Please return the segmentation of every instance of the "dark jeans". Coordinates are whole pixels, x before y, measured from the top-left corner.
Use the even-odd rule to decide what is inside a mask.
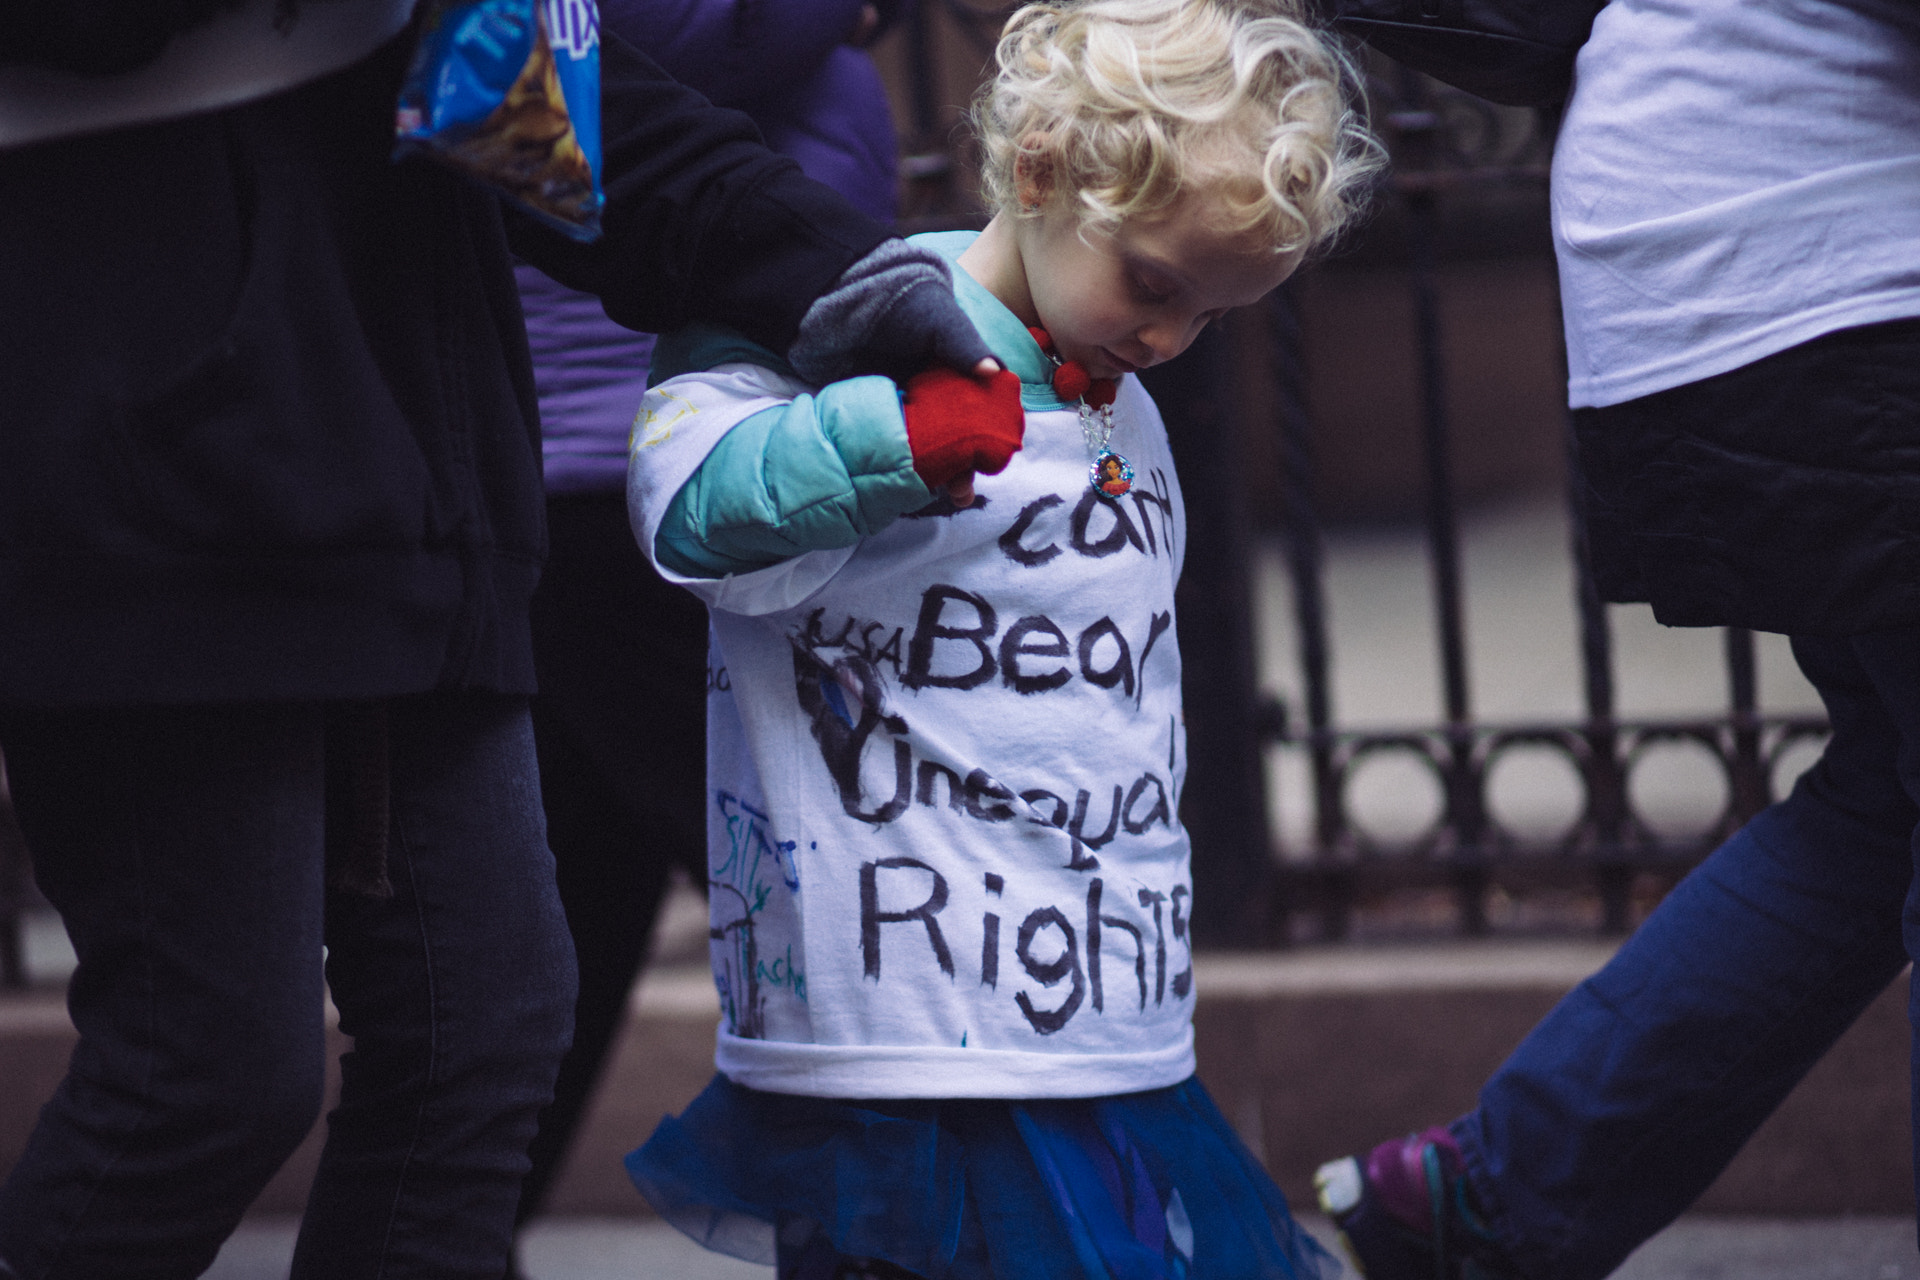
[[[308,1130],[319,1107],[323,1077],[322,962],[352,1048],[295,1256],[294,1277],[499,1277],[504,1274],[527,1145],[569,1035],[575,977],[545,844],[525,700],[491,695],[434,694],[388,702],[390,898],[328,890],[324,867],[326,708],[310,704],[0,712],[0,736],[41,887],[62,915],[80,960],[68,1001],[81,1037],[66,1076],[0,1195],[0,1255],[25,1279],[197,1276],[253,1198]]]
[[[1916,821],[1920,814],[1920,630],[1893,630],[1847,639],[1794,639],[1795,656],[1826,702],[1835,732],[1826,752],[1786,799],[1759,814],[1679,885],[1603,969],[1563,999],[1483,1088],[1477,1109],[1454,1123],[1474,1189],[1497,1235],[1525,1275],[1543,1280],[1598,1280],[1693,1202],[1826,1050],[1920,950],[1920,903],[1915,896]],[[1920,1029],[1920,992],[1909,1012]]]
[[[623,492],[552,496],[548,501],[550,553],[530,617],[540,686],[532,707],[542,787],[561,897],[578,956],[580,979],[574,1042],[562,1065],[552,1105],[542,1113],[520,1215],[523,1222],[542,1209],[608,1058],[673,868],[684,867],[698,885],[705,881],[704,805],[706,610],[695,596],[659,578],[633,541]]]

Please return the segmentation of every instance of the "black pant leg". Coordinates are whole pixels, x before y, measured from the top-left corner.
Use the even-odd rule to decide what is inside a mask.
[[[64,1078],[0,1193],[0,1256],[22,1277],[191,1277],[204,1271],[251,1201],[310,1129],[321,1104],[324,1062],[323,989],[322,715],[317,704],[237,704],[209,707],[0,711],[0,728],[20,821],[34,852],[37,880],[62,917],[79,959],[68,1002],[80,1038]]]
[[[533,1164],[521,1205],[522,1222],[541,1209],[606,1062],[633,982],[646,956],[654,920],[675,865],[704,884],[704,733],[706,613],[699,600],[659,579],[633,542],[622,494],[561,495],[549,499],[550,557],[532,613],[541,691],[532,704],[550,841],[581,975],[575,1037],[531,1152]]]

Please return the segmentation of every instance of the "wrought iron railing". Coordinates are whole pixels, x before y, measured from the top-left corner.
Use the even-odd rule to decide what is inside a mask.
[[[1442,334],[1434,280],[1443,199],[1471,187],[1545,183],[1555,121],[1550,114],[1508,112],[1387,63],[1375,63],[1386,72],[1369,83],[1375,118],[1394,158],[1385,198],[1397,203],[1417,332],[1426,549],[1431,571],[1443,706],[1442,723],[1363,733],[1339,728],[1331,707],[1321,531],[1312,509],[1312,458],[1297,395],[1282,414],[1284,539],[1293,582],[1304,691],[1304,723],[1271,716],[1269,739],[1303,751],[1309,759],[1313,812],[1310,849],[1292,850],[1244,880],[1270,903],[1281,937],[1289,912],[1313,911],[1325,939],[1344,937],[1356,899],[1385,889],[1443,884],[1455,890],[1457,928],[1468,935],[1488,931],[1487,894],[1497,884],[1586,883],[1600,896],[1602,930],[1618,934],[1628,929],[1630,880],[1640,870],[1677,875],[1772,799],[1773,778],[1788,750],[1827,731],[1820,717],[1762,715],[1758,707],[1754,636],[1739,629],[1724,634],[1729,701],[1724,716],[1656,721],[1618,718],[1610,621],[1589,574],[1579,501],[1570,502],[1585,716],[1576,723],[1497,725],[1476,721],[1468,682],[1458,521]],[[1725,808],[1702,833],[1667,835],[1636,810],[1629,781],[1652,747],[1677,741],[1698,744],[1720,765],[1727,783]],[[1560,753],[1579,778],[1583,793],[1578,819],[1547,841],[1504,828],[1489,805],[1489,782],[1502,757],[1521,747]],[[1422,836],[1389,848],[1364,836],[1353,819],[1349,787],[1360,764],[1386,752],[1409,755],[1438,780],[1443,800],[1438,818]],[[1276,355],[1297,368],[1297,350]],[[1513,116],[1531,114],[1516,131]]]

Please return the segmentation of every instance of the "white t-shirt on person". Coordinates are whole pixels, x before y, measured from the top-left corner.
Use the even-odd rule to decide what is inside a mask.
[[[1189,841],[1176,816],[1186,763],[1172,599],[1185,545],[1184,511],[1159,413],[1135,379],[1123,380],[1111,444],[1135,466],[1133,492],[1115,500],[1091,492],[1087,445],[1074,408],[1039,408],[1030,384],[1025,445],[1001,475],[979,477],[974,508],[905,517],[858,545],[711,582],[676,577],[712,606],[708,765],[712,958],[723,1007],[716,1064],[734,1082],[763,1090],[837,1097],[1088,1097],[1170,1086],[1192,1075]],[[808,389],[759,366],[735,364],[666,381],[647,395],[636,434],[630,491],[650,548],[667,504],[731,424]],[[978,322],[983,292],[967,280],[958,291]]]
[[[1553,226],[1561,278],[1573,407],[1611,405],[1730,370],[1837,329],[1920,315],[1920,7],[1907,0],[1610,0],[1578,58],[1576,84],[1557,143],[1552,176]]]

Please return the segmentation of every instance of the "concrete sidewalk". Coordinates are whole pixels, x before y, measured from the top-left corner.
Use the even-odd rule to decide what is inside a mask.
[[[1195,1032],[1200,1074],[1224,1113],[1296,1204],[1311,1204],[1310,1173],[1323,1161],[1451,1117],[1470,1107],[1482,1081],[1561,995],[1608,958],[1610,944],[1575,940],[1486,940],[1391,946],[1299,948],[1283,953],[1197,956]],[[1908,1129],[1908,1040],[1903,983],[1894,983],[1811,1072],[1696,1206],[1705,1213],[1821,1217],[1849,1214],[1911,1215],[1913,1206]],[[568,1218],[625,1217],[643,1209],[620,1164],[666,1114],[679,1112],[710,1080],[717,998],[705,967],[660,964],[638,985],[630,1015],[549,1205]],[[0,1170],[9,1166],[23,1147],[35,1113],[59,1079],[75,1038],[56,989],[0,999]],[[304,1203],[323,1135],[319,1126],[256,1202],[259,1213],[293,1213]],[[702,918],[695,900],[677,909],[698,931]]]
[[[1615,1275],[1615,1280],[1909,1280],[1920,1276],[1912,1218],[1879,1216],[1826,1219],[1725,1218],[1692,1215],[1643,1246]],[[522,1265],[529,1280],[771,1280],[772,1269],[705,1252],[665,1224],[649,1221],[575,1218],[551,1220],[534,1226],[523,1246]],[[292,1251],[295,1227],[291,1218],[254,1218],[245,1223],[207,1274],[207,1280],[283,1280]],[[1333,1244],[1326,1221],[1308,1218],[1306,1224],[1324,1243]]]

